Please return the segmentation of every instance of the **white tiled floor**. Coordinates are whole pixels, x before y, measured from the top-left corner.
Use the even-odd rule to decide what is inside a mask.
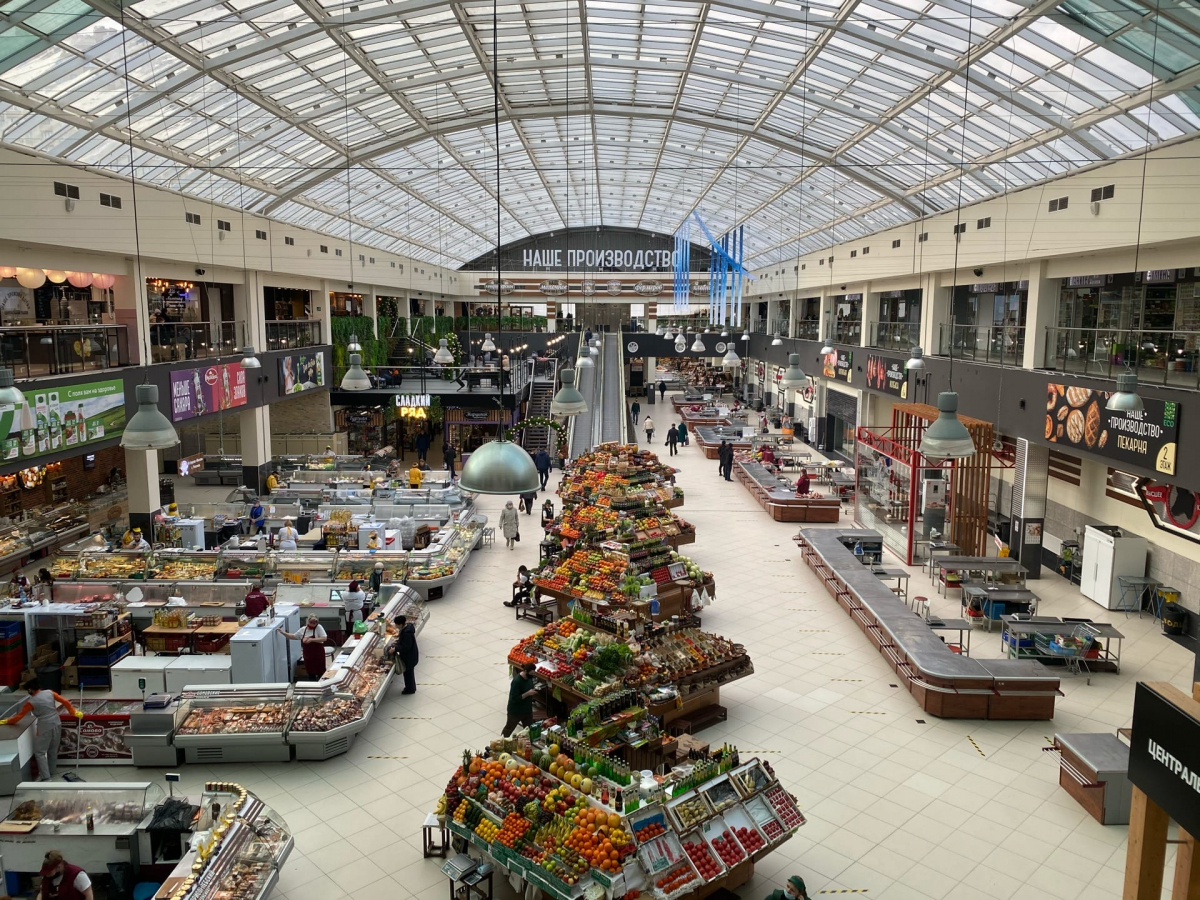
[[[1122,674],[1065,679],[1054,722],[947,721],[924,715],[864,637],[801,563],[791,538],[798,526],[772,522],[741,485],[717,479],[716,465],[693,443],[674,458],[687,499],[679,513],[697,525],[697,542],[687,549],[701,566],[715,573],[719,601],[704,614],[704,626],[747,645],[757,674],[722,691],[730,719],[701,733],[710,743],[733,742],[747,755],[764,754],[798,799],[809,821],[796,837],[762,861],[742,897],[761,898],[795,872],[803,875],[811,891],[864,888],[874,900],[1120,897],[1124,869],[1126,828],[1100,826],[1057,786],[1057,755],[1045,751],[1054,732],[1109,731],[1129,724],[1135,680],[1168,680],[1188,689],[1193,656],[1160,636],[1155,622],[1119,614],[1110,619],[1127,635]],[[507,651],[532,628],[501,605],[519,563],[536,564],[540,534],[535,513],[514,552],[499,545],[476,553],[446,598],[436,601],[422,638],[417,695],[403,698],[396,686],[350,754],[327,762],[182,768],[186,787],[194,791],[207,777],[238,780],[281,810],[297,835],[297,848],[282,874],[278,895],[290,900],[336,900],[343,897],[443,900],[447,889],[437,861],[420,858],[420,825],[466,748],[478,748],[498,733],[504,721]],[[1044,614],[1111,618],[1056,575],[1035,582]],[[938,598],[926,576],[914,569],[911,591],[932,598],[935,612],[957,616],[959,600]],[[113,768],[84,770],[87,780],[158,778],[161,772]],[[975,655],[999,656],[999,632],[974,635]],[[505,498],[484,498],[482,511],[496,517]],[[659,427],[664,407],[654,406]]]

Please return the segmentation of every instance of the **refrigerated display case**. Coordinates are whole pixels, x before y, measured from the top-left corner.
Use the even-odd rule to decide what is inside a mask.
[[[344,551],[338,554],[332,577],[334,582],[345,582],[356,580],[366,583],[370,578],[377,562],[383,564],[383,579],[385,583],[403,583],[408,573],[409,554],[400,552]]]
[[[296,700],[297,710],[288,733],[288,743],[295,747],[295,759],[322,760],[348,752],[356,735],[368,725],[375,706],[373,701],[363,701],[349,693],[336,693],[330,696],[308,696]]]
[[[58,505],[51,509],[44,511],[21,522],[20,527],[33,550],[37,551],[51,546],[61,546],[79,537],[86,535],[90,530],[87,507],[83,503],[72,502]]]
[[[295,551],[276,553],[276,570],[281,583],[302,584],[313,582],[328,582],[337,559],[337,551]]]
[[[32,547],[22,528],[17,527],[0,530],[0,566],[4,566],[10,563],[15,563],[32,552]]]
[[[17,786],[8,815],[0,824],[0,849],[5,869],[11,872],[39,872],[46,852],[52,849],[59,850],[73,864],[94,875],[108,874],[108,863],[129,863],[138,866],[139,842],[136,838],[138,827],[164,796],[164,790],[154,782],[103,782],[81,783],[26,782]],[[94,827],[89,830],[87,823],[90,812]]]
[[[161,581],[212,581],[216,574],[219,554],[215,551],[167,550],[156,551],[147,564],[146,579]]]
[[[208,686],[183,693],[199,695],[185,699],[181,721],[175,732],[174,744],[183,750],[188,763],[240,762],[281,762],[290,760],[290,750],[284,738],[294,712],[287,683],[280,684]]]
[[[75,580],[102,581],[145,580],[151,551],[130,551],[124,550],[110,551],[99,549],[82,551],[79,555],[78,567],[74,576]]]
[[[458,576],[470,553],[478,544],[482,531],[481,524],[473,517],[464,522],[449,524],[438,532],[431,544],[423,550],[414,550],[409,555],[409,570],[407,583],[427,599],[436,599],[442,596],[445,590]]]
[[[219,553],[215,578],[220,579],[257,579],[269,577],[276,573],[276,560],[274,552],[270,551],[247,550],[235,548],[224,548]]]

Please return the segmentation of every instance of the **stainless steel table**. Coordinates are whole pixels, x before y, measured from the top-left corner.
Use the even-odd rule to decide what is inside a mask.
[[[907,605],[908,597],[908,587],[910,576],[909,572],[903,569],[879,567],[876,566],[871,568],[872,573],[882,581],[896,580],[896,587],[892,589],[894,593],[901,594],[901,593]]]
[[[959,636],[957,644],[947,642],[947,646],[965,656],[969,656],[971,628],[969,622],[963,619],[946,619],[932,618],[924,621],[935,632],[943,631],[950,632],[958,631]]]

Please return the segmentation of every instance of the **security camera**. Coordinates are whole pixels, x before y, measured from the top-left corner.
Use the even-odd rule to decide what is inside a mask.
[[[973,274],[977,277],[982,276],[984,271],[983,268],[973,268]]]
[[[195,274],[199,276],[203,276],[205,274],[206,270],[202,268],[196,268],[195,270]]]
[[[353,283],[348,283],[347,286],[347,288],[352,290],[354,287]]]
[[[845,284],[841,284],[839,289],[844,291],[846,289],[846,285]]]

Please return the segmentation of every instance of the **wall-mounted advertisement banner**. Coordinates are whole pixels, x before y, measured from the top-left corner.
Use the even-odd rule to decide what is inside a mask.
[[[849,382],[851,378],[853,355],[852,351],[846,350],[836,350],[823,356],[823,374],[825,378],[840,379]]]
[[[247,403],[246,379],[244,370],[240,362],[173,371],[170,377],[171,415],[172,421],[181,421],[215,412],[243,406]]]
[[[1143,397],[1144,409],[1139,411],[1111,411],[1105,408],[1111,393],[1050,382],[1047,387],[1047,402],[1044,437],[1048,442],[1072,446],[1165,474],[1176,474],[1177,437],[1181,403]]]
[[[307,353],[298,353],[283,357],[279,360],[280,372],[280,387],[283,394],[291,394],[325,387],[324,354],[318,351]]]
[[[868,358],[866,373],[867,387],[906,399],[908,383],[906,371],[902,360],[871,354]]]
[[[122,434],[126,423],[124,384],[122,379],[87,382],[50,389],[23,391],[25,402],[19,409],[11,404],[0,404],[0,435],[3,439],[3,461],[9,462],[20,459],[28,459],[118,437]]]

